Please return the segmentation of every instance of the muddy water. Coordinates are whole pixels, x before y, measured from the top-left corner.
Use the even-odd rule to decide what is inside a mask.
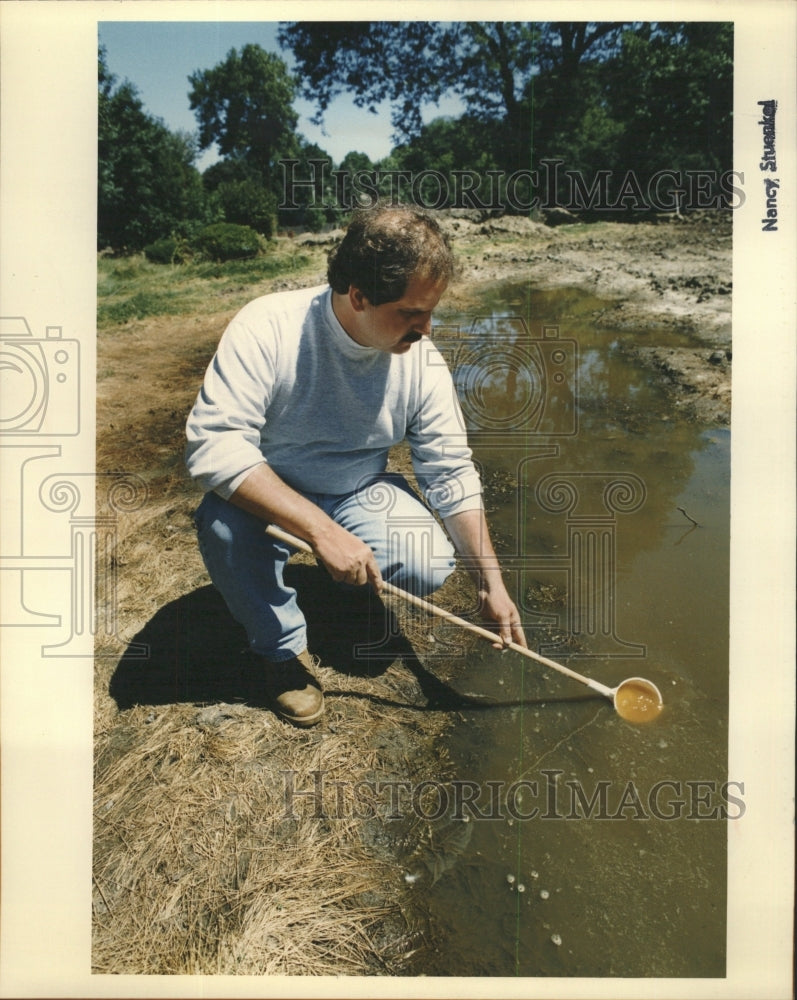
[[[647,372],[624,359],[623,340],[636,334],[594,329],[594,317],[606,304],[572,291],[530,295],[522,286],[504,286],[496,290],[481,319],[450,316],[449,359],[455,367],[476,456],[482,466],[496,542],[534,649],[612,688],[627,677],[646,677],[662,691],[665,708],[657,719],[639,726],[620,719],[610,699],[512,652],[499,653],[484,642],[473,649],[457,673],[457,690],[488,702],[464,709],[447,746],[459,784],[451,786],[452,815],[474,826],[466,848],[438,880],[417,883],[430,912],[429,941],[416,972],[440,976],[722,977],[725,967],[726,848],[728,824],[743,811],[743,794],[727,771],[729,431],[687,423]],[[644,332],[647,344],[676,346],[671,333]]]

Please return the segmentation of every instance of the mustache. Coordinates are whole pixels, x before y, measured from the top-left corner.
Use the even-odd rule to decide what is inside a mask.
[[[423,334],[419,332],[415,331],[411,331],[402,338],[403,342],[413,343],[417,342],[422,339]]]

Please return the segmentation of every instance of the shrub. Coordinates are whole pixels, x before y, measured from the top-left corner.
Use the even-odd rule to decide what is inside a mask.
[[[216,261],[222,261],[251,258],[256,256],[260,249],[260,241],[257,234],[251,227],[222,222],[209,225],[200,231],[196,239],[196,248],[205,256]]]
[[[275,195],[253,180],[225,181],[219,184],[213,198],[222,211],[224,220],[237,225],[250,226],[257,232],[269,239],[273,237],[276,226],[277,204]]]
[[[184,240],[173,237],[164,237],[144,247],[144,254],[149,261],[161,264],[185,263],[190,256],[189,248]]]
[[[327,223],[326,215],[323,210],[317,206],[308,206],[304,212],[304,223],[307,229],[312,232],[321,232]]]

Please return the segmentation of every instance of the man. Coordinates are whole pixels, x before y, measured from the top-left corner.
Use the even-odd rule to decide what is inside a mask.
[[[431,339],[431,315],[453,274],[452,252],[437,222],[426,215],[406,207],[379,207],[357,213],[329,263],[327,286],[263,296],[244,307],[226,329],[187,423],[187,463],[190,473],[207,491],[196,515],[199,546],[209,574],[236,619],[245,627],[251,649],[263,662],[264,680],[278,715],[298,725],[312,725],[323,716],[323,695],[307,648],[305,620],[282,571],[292,549],[264,532],[270,522],[305,540],[336,582],[380,591],[383,580],[422,596],[439,587],[455,567],[455,549],[476,581],[482,615],[496,627],[498,645],[507,640],[526,644],[517,610],[506,591],[484,519],[479,478],[472,463],[451,375]],[[385,473],[389,447],[405,439],[409,442],[415,473],[426,503],[421,502],[402,477]],[[443,519],[444,533],[431,510]]]

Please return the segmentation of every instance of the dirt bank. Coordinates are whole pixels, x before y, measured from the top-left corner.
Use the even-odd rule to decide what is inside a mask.
[[[599,322],[621,329],[673,328],[690,334],[706,345],[724,346],[730,332],[731,254],[731,219],[729,213],[705,213],[658,223],[603,223],[566,225],[553,228],[526,219],[510,217],[478,223],[450,218],[446,224],[462,260],[463,281],[480,283],[511,278],[525,278],[540,288],[571,286],[589,290],[599,297],[616,300]]]

